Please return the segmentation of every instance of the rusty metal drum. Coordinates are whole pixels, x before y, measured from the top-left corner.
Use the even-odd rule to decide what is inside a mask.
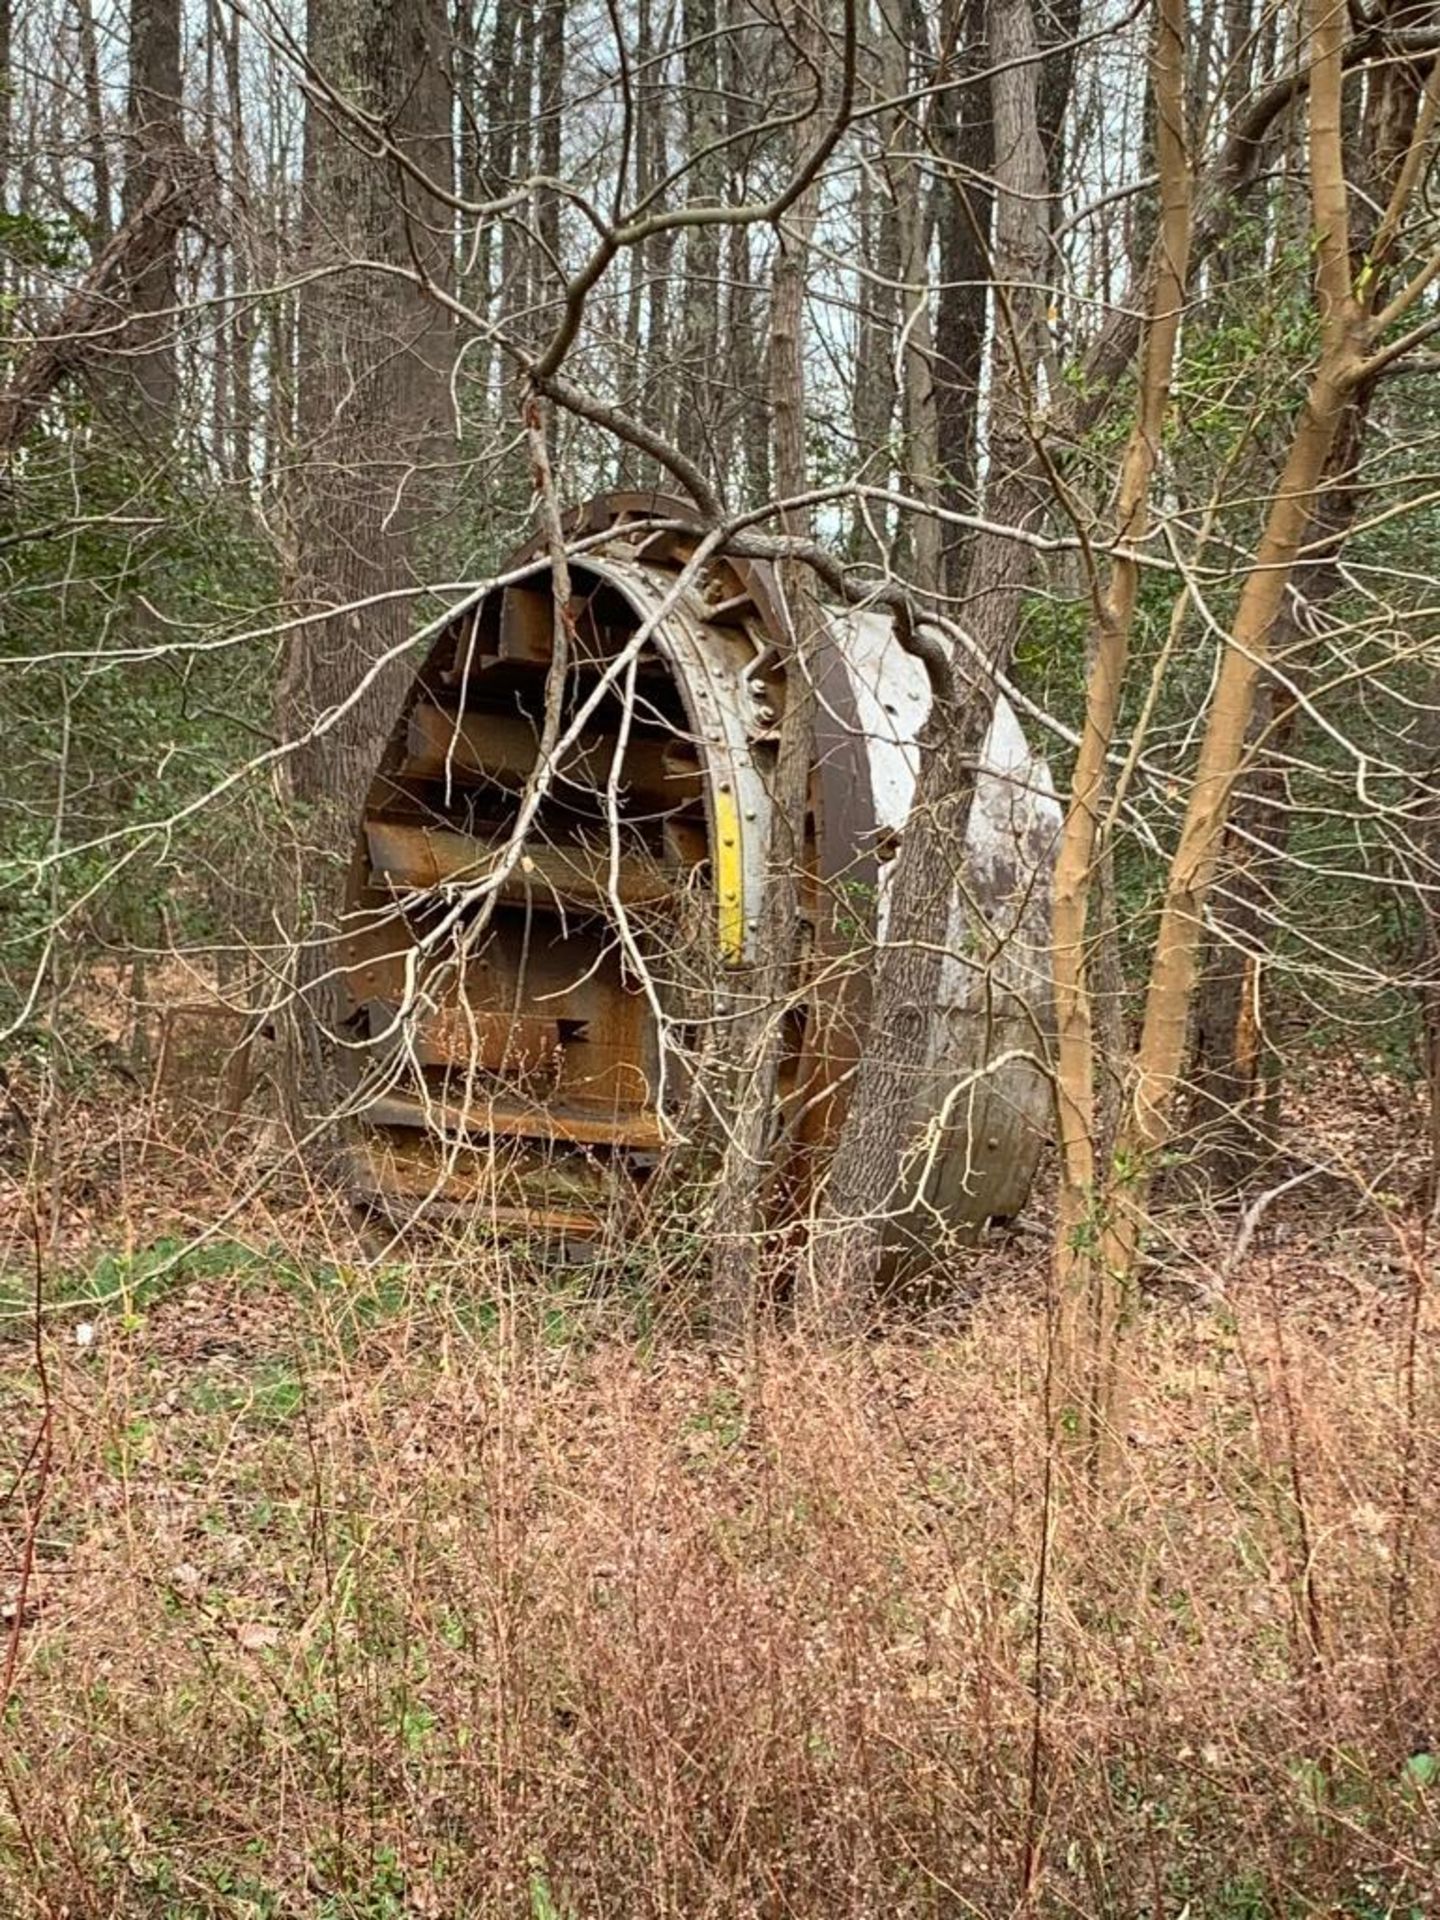
[[[435,627],[367,798],[351,868],[340,952],[341,1046],[351,1071],[356,1197],[395,1216],[458,1212],[510,1228],[580,1239],[630,1215],[672,1155],[692,1148],[716,1104],[705,1079],[746,996],[772,862],[775,760],[794,650],[787,611],[767,568],[705,552],[677,503],[652,494],[607,495],[574,517],[569,533],[570,596],[559,626],[549,559],[530,548]],[[1020,1211],[1048,1128],[1048,891],[1060,814],[1047,773],[1003,698],[991,720],[946,935],[938,1045],[915,1088],[913,1176],[895,1232],[897,1244],[923,1244],[935,1222],[967,1229]],[[796,666],[813,677],[816,718],[800,892],[804,954],[784,1008],[775,1207],[795,1211],[822,1185],[864,1026],[876,945],[885,939],[891,866],[910,813],[930,695],[926,674],[879,611],[826,609]]]

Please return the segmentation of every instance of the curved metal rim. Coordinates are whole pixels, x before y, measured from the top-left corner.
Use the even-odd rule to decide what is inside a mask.
[[[862,723],[844,656],[827,619],[821,623],[812,667],[817,695],[814,758],[819,787],[819,851],[822,883],[844,875],[873,887],[879,870],[874,848],[876,813]],[[662,492],[637,489],[600,494],[567,515],[567,531],[601,533],[625,515],[647,514],[661,520],[693,521],[693,510],[682,499]],[[786,646],[791,628],[773,568],[766,562],[730,555],[722,550],[715,556],[733,569],[754,604],[763,627],[777,645]],[[509,564],[517,565],[543,552],[544,540],[538,535],[519,549]],[[576,563],[584,566],[590,556],[581,556]],[[642,549],[638,564],[646,565]]]

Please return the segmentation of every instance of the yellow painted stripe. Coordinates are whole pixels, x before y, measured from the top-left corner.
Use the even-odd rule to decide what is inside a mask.
[[[714,862],[718,910],[718,939],[722,959],[726,965],[738,965],[743,957],[745,936],[742,851],[739,814],[734,794],[729,791],[717,791],[714,796],[715,839]]]

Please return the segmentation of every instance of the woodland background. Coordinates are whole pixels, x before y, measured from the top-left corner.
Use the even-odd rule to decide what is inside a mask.
[[[1430,3],[910,0],[295,0],[0,0],[0,1034],[0,1897],[18,1915],[767,1914],[1428,1915],[1437,1896],[1437,1388],[1432,1240],[1440,1140],[1440,644],[1436,501],[1440,17]],[[712,1216],[662,1222],[576,1271],[461,1232],[375,1260],[296,1137],[318,1004],[304,966],[422,628],[568,502],[654,484],[792,585],[951,625],[970,667],[932,734],[877,985],[876,1036],[927,998],[936,878],[962,830],[987,692],[1008,689],[1066,804],[1054,908],[1056,1151],[1027,1219],[955,1260],[953,1282],[922,1302],[875,1299],[875,1218],[898,1178],[897,1043],[869,1047],[828,1193],[821,1279],[802,1301],[737,1169],[764,1159],[765,1102]]]

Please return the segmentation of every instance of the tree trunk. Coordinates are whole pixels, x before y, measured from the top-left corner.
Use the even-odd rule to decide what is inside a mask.
[[[514,130],[511,119],[515,33],[517,21],[515,0],[497,0],[487,61],[473,63],[485,73],[483,89],[476,74],[467,86],[462,78],[461,113],[461,157],[462,191],[478,199],[498,197],[512,183]],[[488,318],[494,316],[498,294],[503,316],[503,290],[496,287],[496,221],[481,220],[474,250],[475,265],[473,283],[462,290],[470,303]],[[495,359],[494,344],[485,336],[475,343],[476,386],[483,409],[490,401]],[[468,69],[462,40],[462,76]],[[505,244],[502,237],[500,253],[503,262]],[[469,236],[462,235],[462,253]],[[468,10],[471,0],[460,0]]]
[[[1292,685],[1304,685],[1313,651],[1312,622],[1344,588],[1338,557],[1360,504],[1356,473],[1364,430],[1365,396],[1358,396],[1349,408],[1302,543],[1309,555],[1302,573],[1304,622],[1293,595],[1276,621],[1270,653],[1285,662],[1287,686],[1267,675],[1257,690],[1243,779],[1234,797],[1224,840],[1196,1003],[1188,1089],[1191,1169],[1214,1196],[1232,1193],[1254,1176],[1265,1154],[1273,1150],[1273,1045],[1269,1032],[1265,962],[1282,896],[1291,818],[1287,768],[1302,710]]]
[[[85,106],[86,146],[90,169],[93,199],[93,227],[92,252],[102,252],[114,233],[113,195],[108,147],[106,141],[94,19],[90,0],[77,0],[77,35]]]
[[[253,484],[253,439],[255,416],[253,369],[256,336],[255,317],[248,296],[252,282],[252,178],[242,93],[239,16],[216,1],[212,8],[213,29],[223,46],[231,177],[229,201],[232,235],[234,313],[229,329],[230,403],[232,478],[247,491]]]
[[[726,359],[729,393],[722,445],[723,473],[741,476],[735,490],[738,504],[752,507],[768,497],[771,453],[769,406],[757,316],[758,296],[753,281],[751,229],[737,224],[727,236]],[[750,170],[753,141],[744,137],[755,119],[749,93],[753,78],[751,18],[746,0],[725,0],[725,126],[729,171],[728,192],[734,202],[743,202],[751,196]]]
[[[562,170],[562,137],[565,120],[565,28],[567,0],[544,0],[541,22],[538,86],[537,160],[539,172],[549,180],[559,180]],[[535,280],[535,301],[546,303],[553,316],[553,305],[562,284],[561,251],[561,194],[552,188],[539,188],[536,221],[539,250]]]
[[[166,174],[156,179],[149,197],[123,224],[94,265],[88,278],[69,296],[56,320],[15,366],[10,383],[0,394],[0,459],[8,459],[37,420],[45,404],[67,378],[95,371],[106,352],[101,345],[118,309],[127,307],[131,289],[158,255],[169,250],[193,200],[188,181]]]
[[[327,1084],[314,1024],[328,1013],[328,995],[316,984],[333,961],[327,951],[355,818],[412,666],[400,651],[412,622],[412,600],[365,601],[423,580],[419,537],[438,505],[427,469],[442,445],[454,344],[444,309],[408,281],[344,263],[359,259],[420,264],[436,283],[445,285],[452,257],[448,213],[401,173],[370,158],[347,134],[341,102],[377,116],[424,176],[448,183],[451,166],[450,93],[445,74],[445,16],[439,0],[310,0],[309,57],[326,93],[312,92],[306,126],[303,223],[307,267],[341,269],[306,281],[299,302],[298,463],[294,480],[292,607],[306,622],[291,634],[278,699],[278,728],[291,749],[285,765],[296,843],[295,866],[298,1001],[288,1077],[293,1104],[306,1080],[323,1096]]]
[[[532,167],[534,75],[535,61],[535,0],[516,0],[513,47],[507,71],[511,89],[502,111],[508,123],[508,185],[527,179]],[[531,310],[531,287],[534,249],[532,237],[518,214],[510,214],[504,221],[501,250],[501,313],[520,338],[533,341],[538,332]]]
[[[717,1197],[717,1227],[712,1316],[715,1333],[731,1340],[754,1333],[759,1265],[763,1239],[769,1150],[779,1121],[777,1087],[786,1030],[784,1011],[795,984],[800,927],[800,894],[814,727],[814,696],[810,662],[817,615],[810,581],[799,564],[782,568],[780,585],[792,624],[773,793],[768,872],[753,967],[733,983],[732,1002],[742,1010],[731,1043],[737,1070]],[[782,499],[802,494],[807,486],[804,307],[809,249],[818,210],[818,187],[804,192],[780,231],[771,297],[770,366],[776,488]],[[797,41],[819,71],[821,53],[810,12],[797,7]],[[809,511],[797,508],[783,515],[783,532],[803,538],[811,532]],[[797,152],[806,137],[803,124],[792,136]]]
[[[900,274],[899,224],[893,194],[876,191],[881,169],[867,164],[860,174],[856,207],[861,273],[858,278],[856,355],[852,410],[858,477],[874,485],[889,487],[892,478],[891,457],[897,389],[895,359],[897,328],[897,284]],[[856,557],[878,563],[882,556],[872,525],[883,535],[889,521],[884,509],[876,505],[868,514],[857,507],[851,544]]]
[[[1076,41],[1082,18],[1081,0],[1044,0],[1038,25],[1040,42],[1046,53],[1042,65],[1037,107],[1053,213],[1058,210],[1064,186],[1065,158],[1065,123],[1073,85],[1077,50]]]
[[[1227,827],[1196,1008],[1195,1033],[1190,1066],[1189,1115],[1194,1169],[1213,1193],[1232,1193],[1252,1178],[1275,1141],[1276,1057],[1269,1033],[1265,962],[1280,904],[1291,822],[1285,764],[1302,717],[1296,695],[1268,677],[1258,689],[1243,786],[1237,790]],[[1362,386],[1349,401],[1303,541],[1306,557],[1296,587],[1277,622],[1271,653],[1285,662],[1289,682],[1305,681],[1314,649],[1315,619],[1344,588],[1339,558],[1362,501],[1360,475],[1374,387]],[[1393,270],[1393,232],[1382,255],[1376,252],[1377,227],[1416,136],[1423,82],[1417,68],[1391,62],[1370,77],[1360,121],[1347,117],[1345,135],[1358,185],[1350,232],[1351,272],[1366,272],[1376,297]],[[1244,5],[1237,10],[1232,35],[1242,65]]]
[[[678,380],[683,396],[677,420],[677,441],[683,453],[724,486],[730,477],[716,469],[717,421],[725,374],[719,358],[719,278],[721,231],[708,224],[691,230],[685,240]],[[721,123],[716,0],[685,0],[683,11],[686,149],[691,161],[685,177],[686,197],[691,204],[717,205],[722,202],[724,154],[717,150]]]
[[[286,494],[294,437],[294,348],[296,292],[280,292],[262,308],[258,323],[263,398],[259,415],[262,488],[268,510],[279,519],[289,567],[288,526],[290,502]],[[300,181],[284,125],[276,123],[265,129],[262,193],[264,216],[257,233],[257,279],[261,285],[282,283],[289,277],[298,254]],[[267,50],[267,77],[272,88],[279,88],[284,70],[274,49]]]
[[[829,1179],[809,1280],[812,1310],[834,1328],[853,1327],[863,1320],[884,1253],[887,1220],[897,1220],[922,1197],[903,1191],[906,1151],[917,1125],[916,1097],[940,1061],[941,1035],[936,1017],[945,948],[964,938],[954,907],[974,789],[976,762],[991,720],[993,687],[981,676],[950,711],[931,711],[915,801],[894,865],[886,935],[877,957],[871,1016],[848,1113]],[[1043,333],[1042,285],[1048,236],[1046,169],[1036,113],[1036,45],[1030,0],[998,0],[991,10],[991,92],[995,137],[995,238],[991,268],[998,314],[992,359],[987,516],[1000,527],[1027,528],[1045,504],[1031,424],[1034,373],[1040,362]],[[1030,573],[1030,547],[995,531],[978,537],[967,577],[964,616],[988,667],[1003,671],[1015,641],[1021,597]]]
[[[213,293],[217,322],[214,330],[210,380],[210,454],[215,473],[223,479],[230,474],[232,438],[229,419],[232,385],[230,371],[231,332],[222,319],[230,304],[230,237],[228,233],[213,241]],[[218,169],[220,153],[218,96],[219,88],[220,35],[216,31],[215,7],[207,7],[207,30],[204,37],[204,72],[201,135],[202,151]]]
[[[1106,871],[1107,760],[1117,725],[1140,582],[1139,565],[1126,553],[1115,559],[1106,588],[1092,580],[1093,632],[1086,712],[1055,872],[1052,946],[1056,1020],[1056,1102],[1060,1165],[1055,1251],[1056,1281],[1066,1327],[1063,1361],[1082,1441],[1090,1441],[1104,1338],[1112,1317],[1108,1274],[1097,1262],[1097,1144],[1101,1131],[1099,1107],[1106,1063],[1097,1044],[1096,946],[1087,924],[1098,875]],[[1141,357],[1137,417],[1123,458],[1117,500],[1115,540],[1133,551],[1145,539],[1151,490],[1169,408],[1170,390],[1188,280],[1191,233],[1191,170],[1185,122],[1185,0],[1160,0],[1152,68],[1161,225],[1152,275],[1151,309]]]
[[[1224,71],[1221,91],[1227,123],[1233,124],[1238,117],[1250,89],[1255,50],[1253,19],[1253,0],[1224,0]]]
[[[1440,1211],[1440,680],[1432,680],[1429,697],[1419,716],[1416,741],[1420,757],[1416,783],[1418,800],[1413,839],[1418,858],[1416,862],[1420,927],[1419,1004],[1422,1054],[1428,1102],[1429,1150],[1422,1181],[1421,1202],[1432,1224]]]
[[[9,213],[10,162],[12,130],[12,91],[11,52],[13,29],[11,0],[0,0],[0,217]]]
[[[930,253],[932,237],[931,201],[925,175],[914,153],[919,143],[912,115],[898,109],[889,116],[886,174],[895,223],[898,275],[901,285],[901,364],[902,484],[906,492],[929,508],[939,504],[939,459],[931,295]],[[903,530],[901,564],[917,592],[932,597],[940,590],[941,544],[939,524],[932,514],[920,511]],[[912,11],[895,0],[882,0],[882,30],[884,34],[883,84],[888,97],[902,99],[910,89]]]
[[[643,419],[664,437],[674,440],[675,402],[671,367],[674,355],[670,302],[675,233],[668,229],[653,234],[642,243],[646,313],[639,407]],[[665,117],[668,94],[664,79],[669,54],[664,14],[657,37],[650,7],[641,5],[642,36],[637,50],[643,75],[636,92],[640,119],[637,131],[638,158],[643,160],[642,190],[647,211],[662,211],[668,196],[660,190],[670,166]]]
[[[935,369],[938,453],[942,475],[941,502],[950,511],[974,513],[978,510],[977,465],[977,423],[986,334],[993,195],[988,181],[994,164],[993,128],[988,87],[972,85],[941,96],[938,132],[941,150],[953,168],[940,213],[940,289],[936,314]],[[982,73],[987,55],[984,38],[986,0],[965,0],[960,74]],[[946,591],[959,594],[972,542],[960,528],[946,524],[941,533]]]
[[[130,78],[127,111],[126,167],[122,195],[122,218],[129,223],[147,202],[158,180],[165,178],[183,141],[181,119],[180,0],[132,0],[130,19]],[[173,232],[169,244],[159,249],[131,282],[129,294],[130,320],[124,333],[123,360],[116,358],[117,388],[130,423],[145,444],[164,445],[174,438],[178,382],[176,349],[177,251]]]

